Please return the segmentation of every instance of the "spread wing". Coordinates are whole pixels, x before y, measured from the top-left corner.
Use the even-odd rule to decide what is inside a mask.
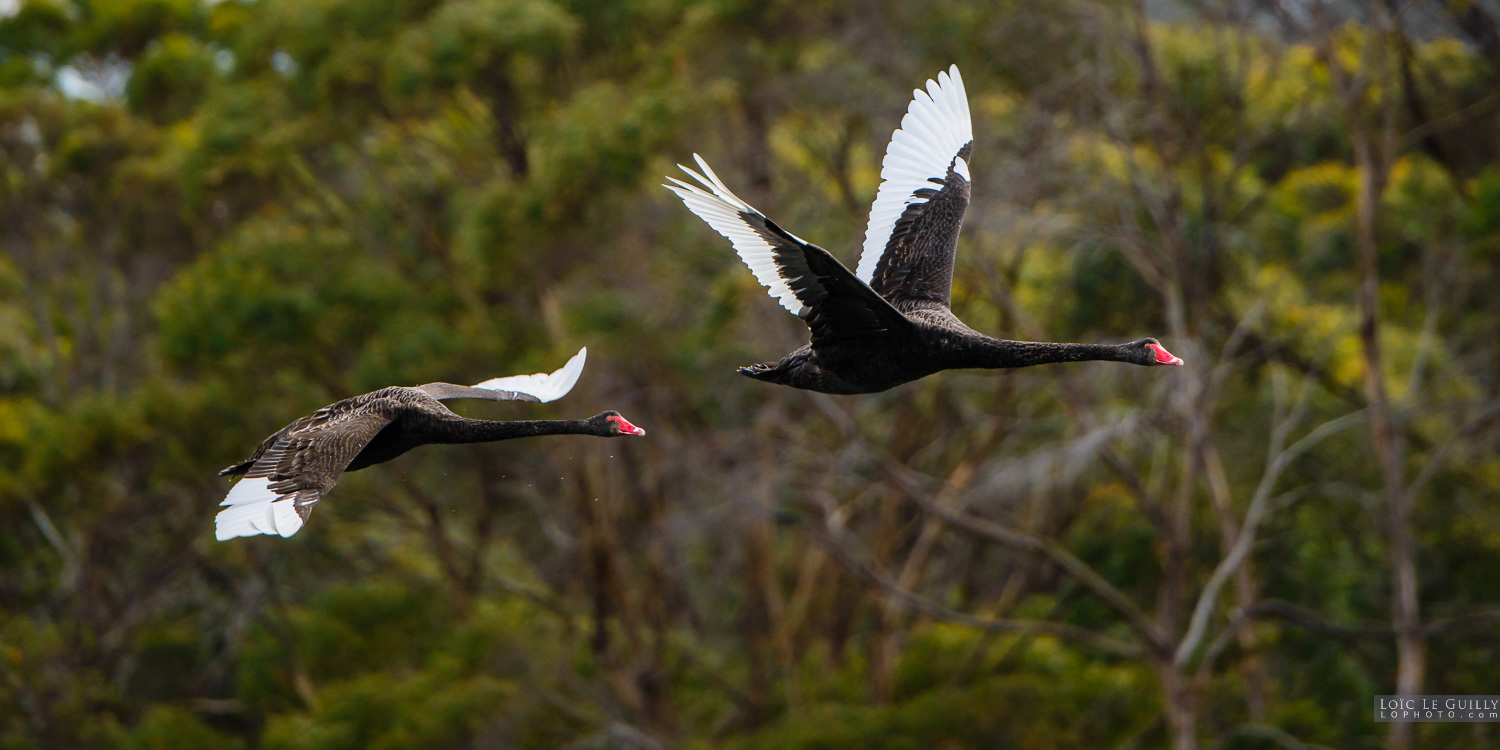
[[[917,90],[902,123],[894,133],[882,165],[882,183],[873,202],[857,275],[885,298],[931,300],[948,306],[958,234],[970,197],[969,161],[973,140],[970,114],[962,80],[956,65],[927,83],[925,91]]]
[[[670,177],[671,185],[663,185],[681,197],[688,208],[729,240],[755,276],[785,308],[802,318],[812,331],[814,345],[837,340],[905,334],[914,328],[909,320],[826,251],[791,234],[733,194],[698,155],[694,156],[703,173],[678,165],[707,190]]]
[[[293,424],[276,436],[258,456],[243,478],[232,489],[220,506],[226,506],[216,517],[216,538],[221,541],[240,536],[275,533],[288,538],[301,528],[315,503],[333,487],[348,465],[381,429],[390,424],[393,406],[382,399],[339,410],[329,407]]]
[[[472,386],[462,386],[446,383],[431,383],[416,387],[439,400],[467,398],[506,401],[514,400],[536,402],[549,402],[560,398],[570,392],[578,380],[585,365],[587,350],[585,346],[561,368],[549,374],[542,373],[494,378]]]

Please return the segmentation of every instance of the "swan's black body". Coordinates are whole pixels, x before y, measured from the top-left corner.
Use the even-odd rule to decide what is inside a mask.
[[[270,450],[301,456],[316,444],[319,450],[286,467],[289,471],[301,466],[303,480],[312,486],[326,481],[330,488],[340,474],[387,462],[421,445],[490,442],[543,435],[572,434],[612,437],[623,435],[617,423],[607,419],[620,413],[610,410],[585,420],[531,421],[496,421],[468,419],[455,414],[421,387],[390,387],[339,401],[297,420],[267,438],[248,460],[220,471],[221,475],[246,474]],[[355,450],[346,467],[334,468],[328,465]]]
[[[1115,361],[1143,365],[1156,365],[1155,354],[1147,345],[1158,343],[1151,338],[1120,345],[1109,345],[1005,341],[974,332],[946,310],[927,310],[911,313],[915,326],[912,335],[874,343],[858,342],[834,343],[815,348],[812,344],[804,345],[779,361],[740,368],[739,372],[754,379],[807,390],[843,395],[879,392],[944,370],[976,368],[995,369],[1018,368],[1042,364],[1083,361]]]
[[[970,197],[969,161],[973,144],[961,79],[955,66],[917,95],[887,153],[858,276],[823,249],[789,233],[730,192],[701,158],[696,159],[703,173],[682,167],[706,189],[673,179],[670,186],[694,212],[729,239],[763,284],[810,327],[812,341],[778,361],[740,368],[741,373],[758,380],[826,393],[855,394],[881,391],[942,370],[972,368],[1013,368],[1060,362],[1099,360],[1145,365],[1182,364],[1151,338],[1118,345],[1025,342],[996,339],[968,329],[950,310],[950,293],[958,236]]]
[[[795,237],[758,213],[740,211],[738,216],[771,246],[777,267],[804,307],[799,315],[812,331],[811,342],[776,362],[741,368],[738,372],[758,380],[832,394],[858,394],[882,391],[942,370],[974,368],[1001,369],[1064,362],[1103,360],[1148,366],[1168,363],[1157,358],[1153,337],[1121,345],[1008,341],[990,337],[969,329],[948,307],[958,232],[969,195],[969,182],[950,166],[943,190],[931,191],[927,202],[909,206],[898,224],[868,286],[825,250]]]
[[[313,506],[333,487],[343,473],[389,461],[420,445],[489,442],[544,435],[569,434],[609,437],[645,434],[614,411],[607,411],[585,420],[531,421],[492,421],[463,418],[449,410],[440,400],[456,398],[540,401],[529,393],[436,383],[415,387],[390,387],[339,401],[295,421],[267,438],[248,460],[221,470],[220,475],[245,475],[222,505],[231,506],[216,519],[219,539],[264,533],[293,534],[305,522]]]

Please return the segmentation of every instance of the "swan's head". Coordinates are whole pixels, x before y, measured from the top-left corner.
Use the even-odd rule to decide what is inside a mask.
[[[632,424],[616,411],[610,410],[593,417],[589,421],[601,429],[598,434],[607,437],[630,436],[645,436],[645,430]]]
[[[1141,348],[1141,354],[1136,363],[1150,366],[1163,365],[1169,365],[1180,366],[1184,364],[1183,360],[1168,352],[1155,338],[1147,338],[1133,343],[1128,346]]]

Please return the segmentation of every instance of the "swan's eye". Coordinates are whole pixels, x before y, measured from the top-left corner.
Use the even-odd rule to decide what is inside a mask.
[[[1153,351],[1158,365],[1175,365],[1180,366],[1184,364],[1183,360],[1173,355],[1158,344],[1154,343],[1148,343],[1146,347]]]
[[[620,416],[609,416],[607,420],[615,423],[618,430],[621,434],[635,436],[641,436],[645,435],[645,431],[641,428],[635,426]]]

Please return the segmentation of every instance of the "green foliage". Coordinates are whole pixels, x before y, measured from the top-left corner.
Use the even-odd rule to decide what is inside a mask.
[[[418,746],[455,746],[483,727],[483,709],[506,699],[508,692],[494,678],[480,677],[457,681],[447,674],[417,674],[397,679],[380,675],[367,675],[345,683],[334,684],[323,691],[320,708],[312,716],[277,718],[268,723],[262,747],[290,750],[302,749],[355,750],[362,748],[394,749]]]
[[[1149,675],[1136,668],[1090,664],[1049,641],[997,639],[946,626],[914,630],[903,656],[895,701],[889,707],[834,703],[812,706],[777,727],[728,745],[735,748],[794,748],[810,750],[856,747],[900,749],[930,747],[1011,747],[1061,748],[1099,746],[1137,730],[1138,717],[1153,712]]]
[[[135,58],[153,44],[175,33],[201,32],[203,5],[192,0],[99,0],[81,3],[75,10],[81,21],[75,43],[83,50],[96,54],[114,53],[129,58]]]
[[[134,110],[147,114],[159,122],[174,122],[191,114],[215,76],[214,61],[209,49],[194,38],[180,34],[171,34],[156,39],[134,68],[126,91],[127,100]]]
[[[136,726],[127,731],[122,728],[115,729],[104,746],[119,750],[209,750],[242,748],[246,744],[239,738],[231,737],[215,731],[190,711],[161,704],[157,704],[148,708]]]
[[[30,61],[23,59],[29,54],[54,54],[70,29],[70,19],[66,8],[63,4],[44,0],[23,0],[16,9],[14,14],[0,21],[0,56],[7,64],[16,63],[17,68],[31,68]],[[18,80],[10,81],[7,89],[19,88],[31,82],[20,76]]]
[[[390,86],[398,97],[410,97],[422,90],[478,83],[483,86],[483,77],[507,69],[513,56],[524,55],[539,63],[569,51],[582,24],[563,7],[548,0],[468,0],[464,2],[444,3],[419,24],[403,31],[397,41],[397,52],[387,67]],[[525,71],[532,76],[549,77],[545,70],[530,68]]]
[[[221,252],[203,256],[157,297],[163,350],[169,361],[186,367],[225,366],[230,370],[249,370],[242,356],[270,357],[276,367],[295,366],[307,373],[325,368],[350,355],[344,343],[362,340],[381,326],[383,317],[400,311],[410,289],[389,267],[364,254],[347,234],[336,230],[268,222],[244,226]]]

